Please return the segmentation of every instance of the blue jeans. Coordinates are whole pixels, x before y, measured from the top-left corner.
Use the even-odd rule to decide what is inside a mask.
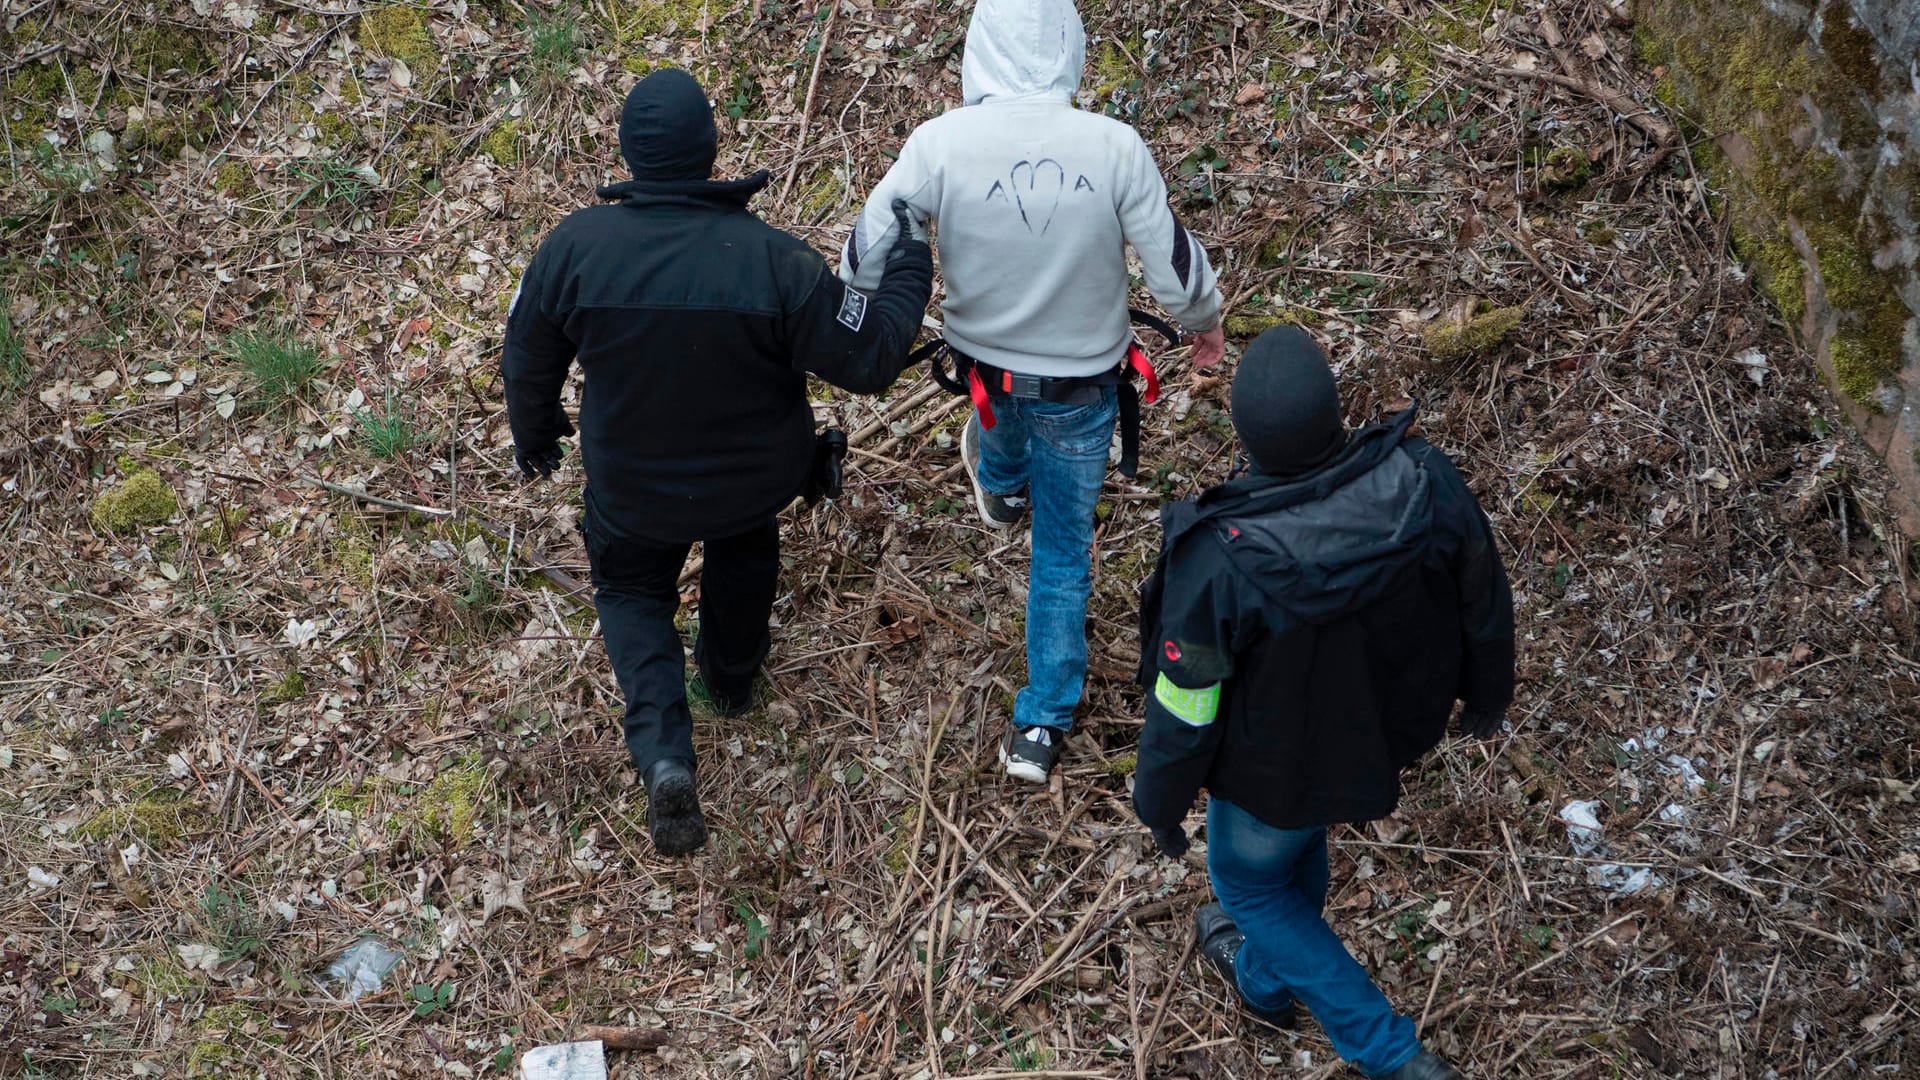
[[[1211,796],[1207,811],[1208,865],[1215,895],[1246,939],[1234,963],[1242,996],[1257,1011],[1278,1011],[1295,998],[1311,1011],[1341,1057],[1372,1077],[1394,1071],[1420,1051],[1414,1021],[1393,1011],[1390,1003],[1322,918],[1328,887],[1326,828],[1284,830],[1271,827],[1226,800]]]
[[[992,399],[997,425],[981,432],[978,480],[990,494],[1011,495],[1026,487],[1032,514],[1032,553],[1026,621],[1028,683],[1015,696],[1014,725],[1069,730],[1083,691],[1087,662],[1086,615],[1091,589],[1091,555],[1096,507],[1105,475],[1117,411],[1116,390],[1108,386],[1092,404],[1072,405],[999,396]]]

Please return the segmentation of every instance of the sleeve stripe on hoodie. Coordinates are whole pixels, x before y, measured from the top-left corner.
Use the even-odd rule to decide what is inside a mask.
[[[845,261],[850,273],[857,273],[860,265],[860,249],[859,223],[857,220],[845,248]]]
[[[1173,216],[1173,239],[1171,257],[1173,267],[1182,286],[1191,287],[1190,277],[1192,268],[1191,243],[1188,234],[1177,218]],[[1169,210],[1170,217],[1173,211]]]

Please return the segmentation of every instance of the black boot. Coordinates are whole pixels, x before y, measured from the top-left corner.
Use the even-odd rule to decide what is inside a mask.
[[[1423,1049],[1399,1068],[1385,1075],[1385,1080],[1464,1080],[1462,1074],[1437,1056]]]
[[[1214,901],[1197,909],[1195,923],[1198,949],[1226,981],[1243,1007],[1260,1020],[1279,1028],[1292,1029],[1297,1025],[1297,1009],[1291,1000],[1281,1009],[1269,1012],[1252,1008],[1241,992],[1235,968],[1236,956],[1246,938],[1220,904]]]
[[[691,762],[678,758],[667,758],[654,763],[641,778],[648,797],[648,816],[650,836],[658,852],[666,856],[686,855],[703,847],[707,838],[707,831],[699,804]]]

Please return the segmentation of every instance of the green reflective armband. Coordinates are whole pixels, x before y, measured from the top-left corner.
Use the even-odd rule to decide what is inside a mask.
[[[1177,686],[1164,673],[1160,673],[1155,684],[1154,697],[1168,712],[1190,726],[1205,726],[1213,722],[1217,713],[1221,686],[1217,683],[1200,689],[1188,689]]]

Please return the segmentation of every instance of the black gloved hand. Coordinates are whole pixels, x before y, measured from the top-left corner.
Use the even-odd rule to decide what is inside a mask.
[[[837,499],[842,493],[842,463],[848,446],[846,434],[838,429],[828,428],[817,435],[812,464],[801,494],[806,504],[811,507],[822,498]]]
[[[523,477],[528,480],[549,477],[562,461],[565,449],[556,441],[541,449],[527,450],[516,446],[515,453],[516,463]]]
[[[903,259],[926,260],[930,266],[931,250],[926,241],[914,238],[914,222],[910,206],[905,200],[895,198],[891,203],[891,209],[895,219],[897,230],[896,239],[886,258],[888,267]]]
[[[1463,732],[1477,739],[1490,740],[1502,734],[1505,729],[1506,719],[1506,708],[1478,709],[1469,707],[1462,710],[1460,724]]]
[[[1151,830],[1156,845],[1162,854],[1168,858],[1179,859],[1191,848],[1189,838],[1183,826],[1176,825],[1165,828]]]

